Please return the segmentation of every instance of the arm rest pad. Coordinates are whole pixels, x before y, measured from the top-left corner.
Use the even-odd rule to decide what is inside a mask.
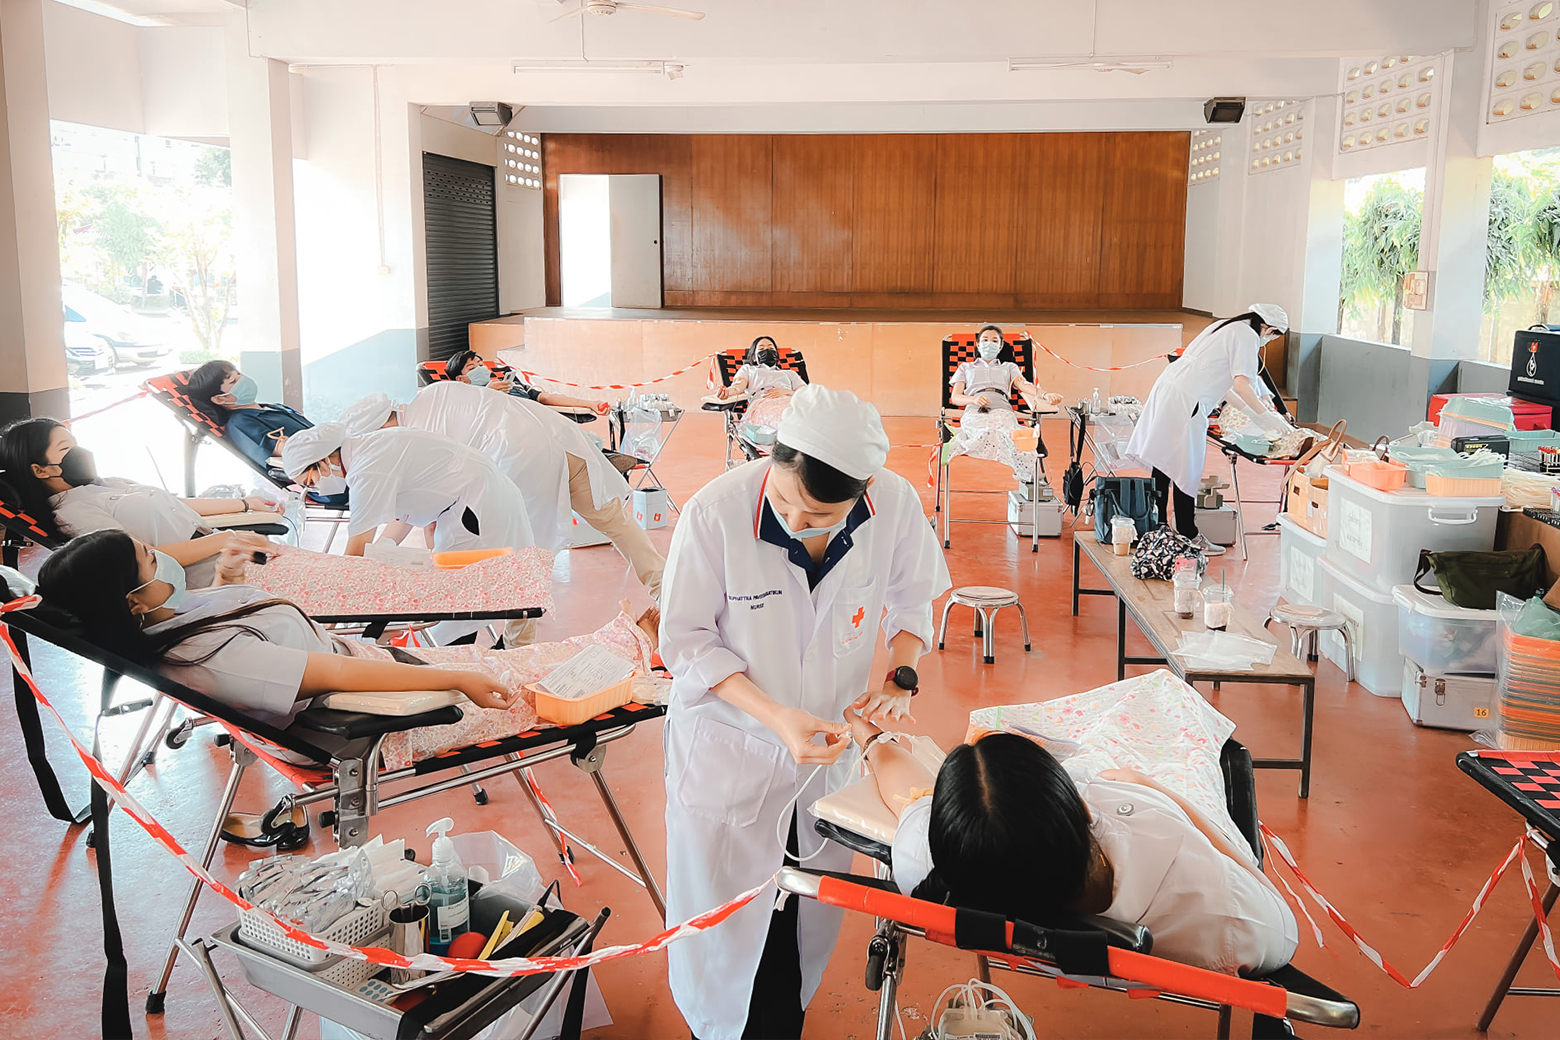
[[[451,725],[463,719],[462,709],[454,704],[433,711],[407,716],[395,716],[341,711],[324,708],[308,708],[298,714],[293,722],[303,728],[352,740],[429,726]]]

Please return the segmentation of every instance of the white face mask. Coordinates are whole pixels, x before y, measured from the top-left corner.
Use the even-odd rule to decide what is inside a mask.
[[[491,378],[491,372],[485,365],[479,364],[465,375],[470,384],[477,386],[485,386],[489,385]]]
[[[334,472],[332,467],[327,463],[325,473],[317,477],[310,490],[318,495],[328,497],[339,495],[348,491],[348,483],[343,474]]]
[[[184,568],[172,557],[158,550],[154,550],[156,566],[153,578],[131,590],[132,595],[155,582],[161,581],[171,586],[171,593],[159,607],[177,611],[186,596],[186,574]]]
[[[980,357],[984,360],[990,361],[996,359],[1001,352],[1003,345],[1001,342],[994,342],[982,340],[978,342],[977,347]]]

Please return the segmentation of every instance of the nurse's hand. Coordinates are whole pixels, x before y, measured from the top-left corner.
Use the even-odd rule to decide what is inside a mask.
[[[881,689],[863,694],[850,706],[868,719],[878,723],[888,720],[900,720],[915,721],[910,712],[911,692],[902,689],[896,684],[888,682]]]
[[[484,708],[507,710],[518,700],[518,694],[510,691],[508,687],[496,681],[484,672],[472,671],[453,671],[445,673],[451,683],[451,687],[475,704]]]
[[[833,764],[850,743],[850,729],[842,722],[828,722],[797,708],[783,708],[770,720],[770,728],[781,737],[798,764]],[[818,734],[824,737],[824,743],[814,742]]]

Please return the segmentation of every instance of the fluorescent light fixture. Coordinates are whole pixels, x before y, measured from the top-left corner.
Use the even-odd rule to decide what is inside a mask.
[[[1151,71],[1172,69],[1172,61],[1167,58],[1127,58],[1105,59],[1092,57],[1055,59],[1049,58],[1030,58],[1017,57],[1008,59],[1009,72],[1077,70],[1094,71],[1103,73],[1122,72],[1138,75]]]
[[[557,59],[517,59],[512,62],[512,72],[517,74],[538,72],[549,73],[569,72],[616,73],[645,73],[663,75],[667,70],[667,63],[663,61]]]

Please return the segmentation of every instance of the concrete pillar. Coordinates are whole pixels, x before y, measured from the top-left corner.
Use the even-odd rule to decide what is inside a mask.
[[[0,422],[32,415],[69,416],[64,347],[59,257],[45,69],[42,0],[0,0],[0,132],[5,148],[0,157]]]
[[[229,122],[233,186],[235,255],[237,259],[240,367],[259,382],[261,400],[278,398],[296,408],[303,403],[292,164],[293,145],[291,95],[286,63],[250,56],[245,20],[241,14],[228,23],[226,34]]]

